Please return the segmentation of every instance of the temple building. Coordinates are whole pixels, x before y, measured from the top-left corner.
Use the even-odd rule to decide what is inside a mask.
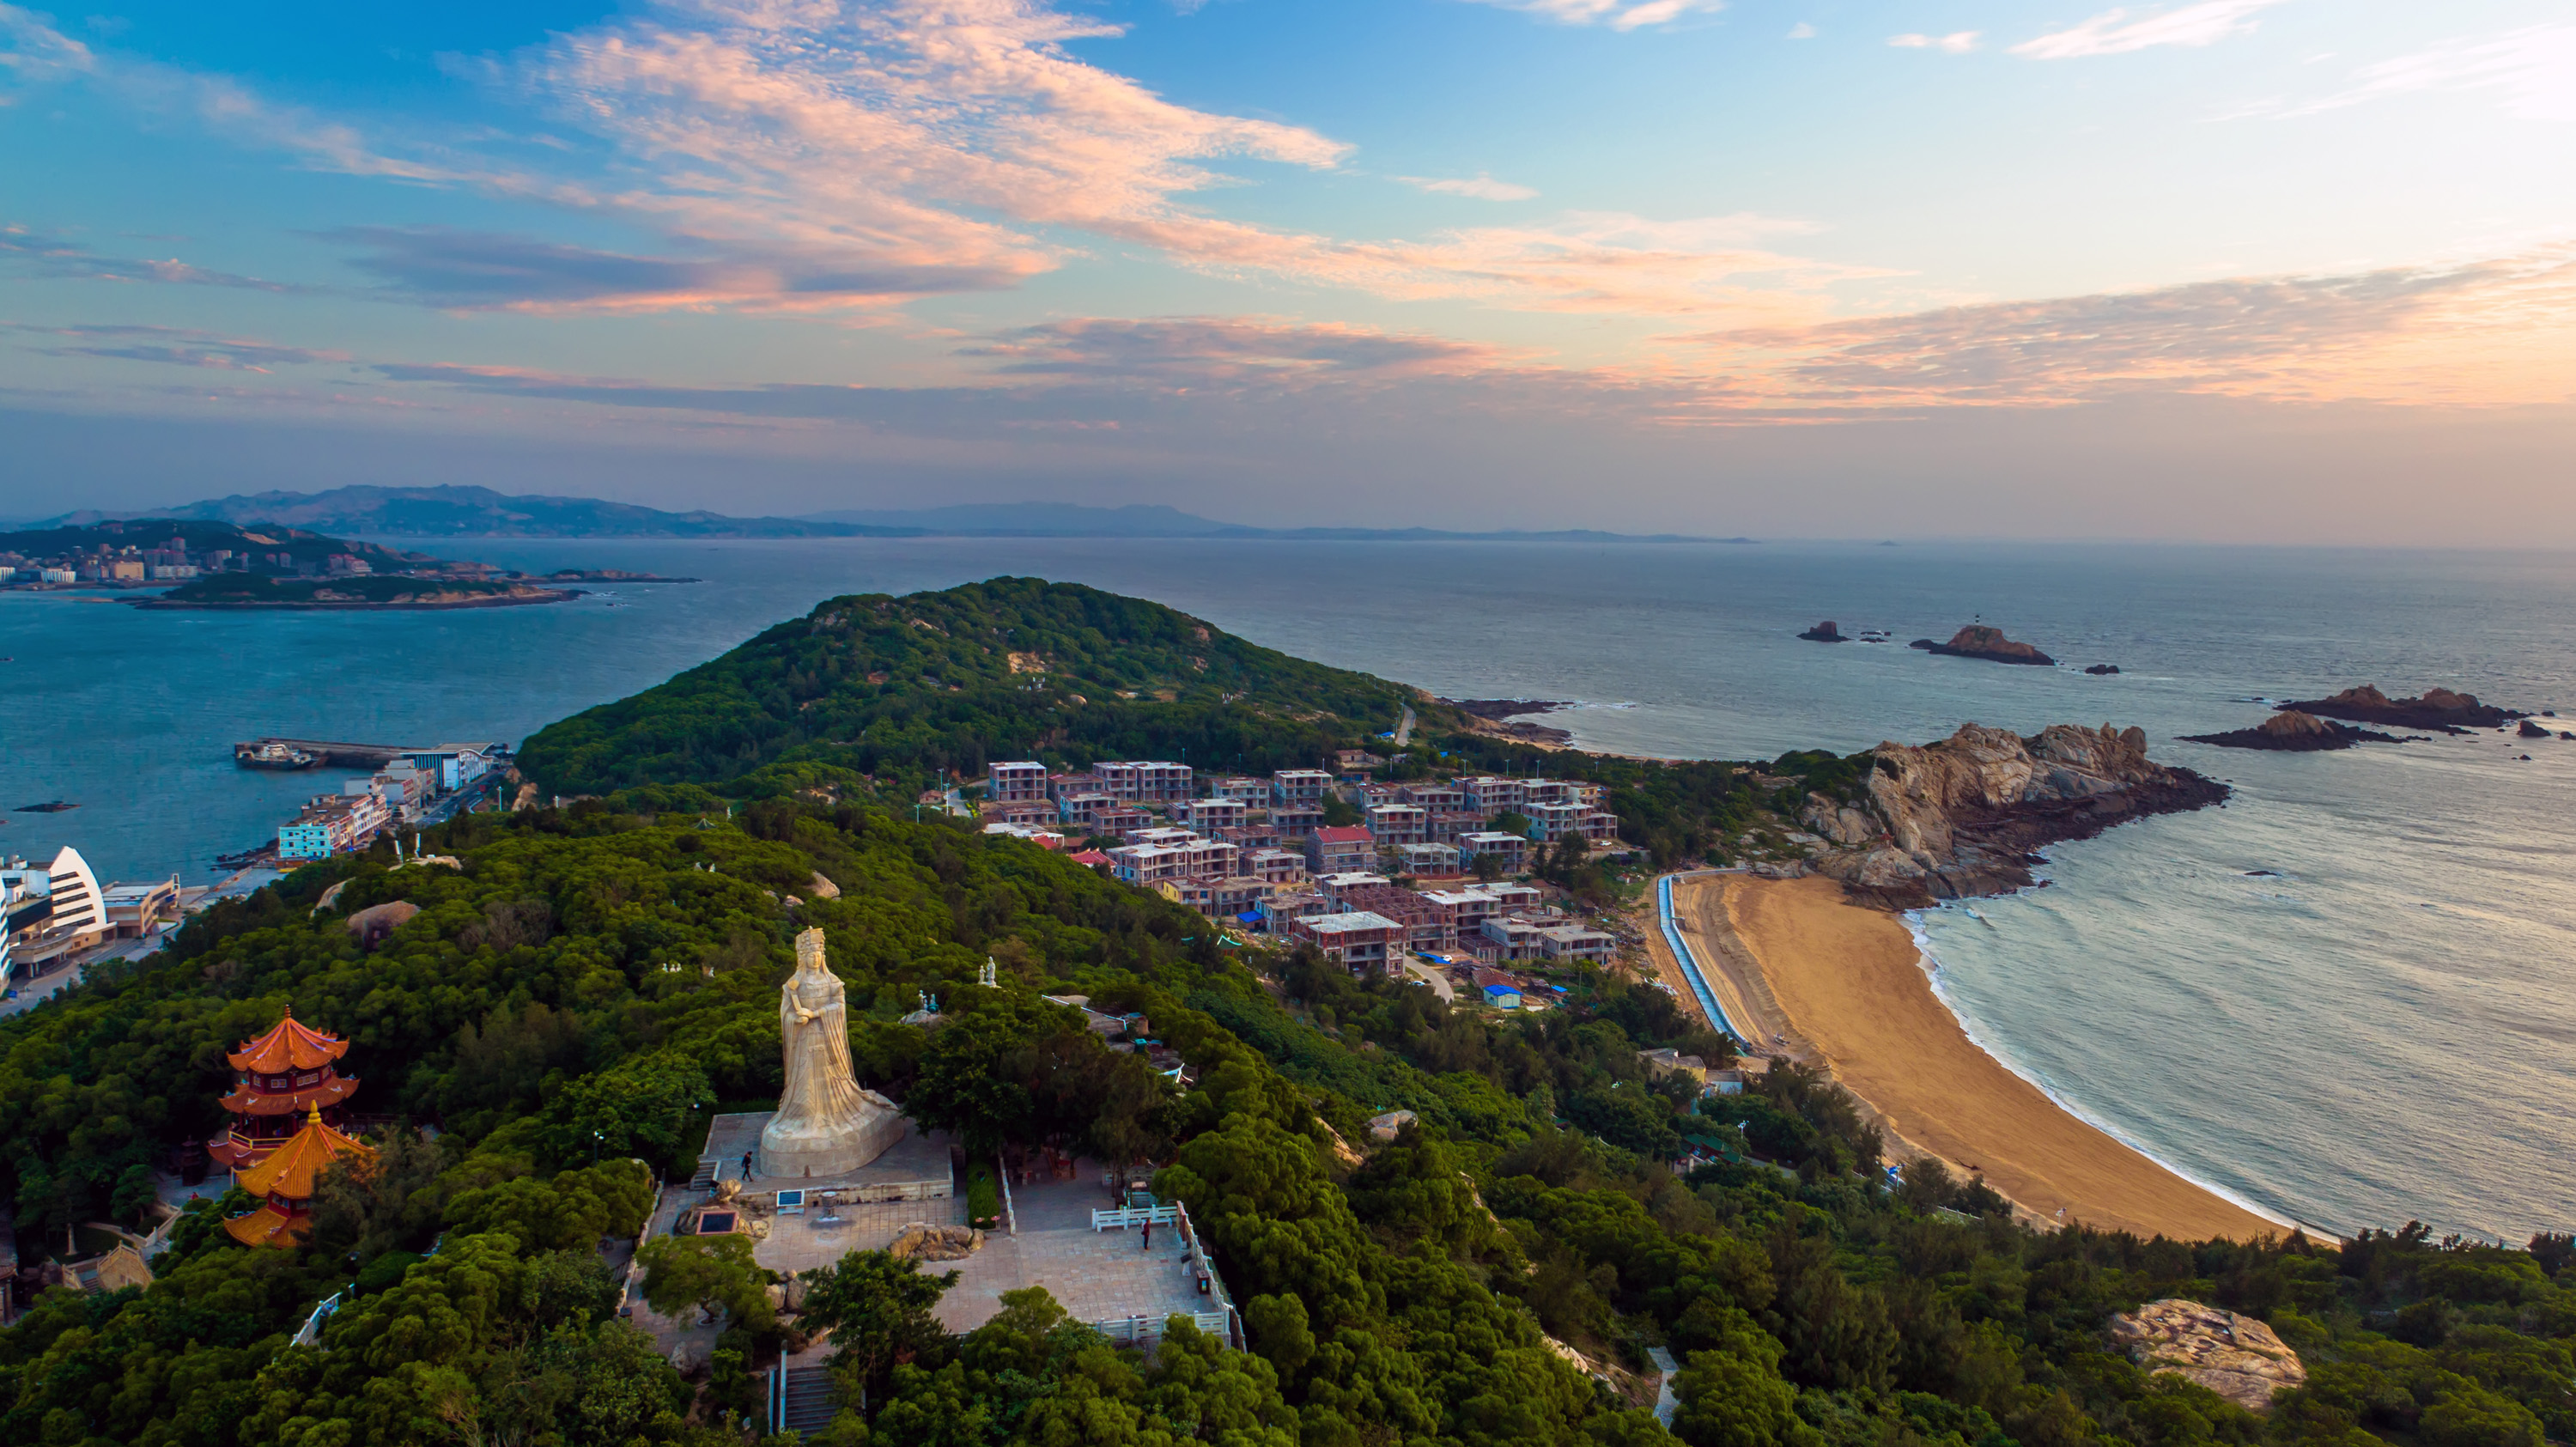
[[[304,1127],[270,1151],[262,1161],[237,1175],[238,1185],[263,1201],[255,1211],[224,1220],[224,1229],[243,1244],[289,1247],[298,1244],[311,1225],[311,1203],[323,1170],[336,1161],[347,1160],[363,1168],[376,1158],[373,1148],[323,1122],[319,1106],[308,1107]]]
[[[317,1032],[292,1019],[291,1010],[273,1029],[226,1057],[238,1074],[235,1089],[219,1103],[234,1118],[225,1138],[209,1146],[208,1155],[215,1164],[239,1174],[259,1164],[298,1134],[299,1117],[318,1111],[322,1122],[335,1126],[343,1123],[340,1108],[357,1087],[358,1079],[338,1075],[332,1064],[349,1049],[346,1041]]]

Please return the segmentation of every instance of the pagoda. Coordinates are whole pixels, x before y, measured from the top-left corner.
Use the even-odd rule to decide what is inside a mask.
[[[325,1167],[342,1160],[362,1168],[375,1161],[374,1149],[324,1122],[318,1105],[308,1107],[304,1127],[269,1151],[262,1161],[237,1175],[238,1185],[263,1201],[256,1210],[224,1220],[224,1230],[245,1245],[290,1247],[298,1244],[311,1226],[311,1202]]]
[[[233,1117],[226,1137],[208,1147],[211,1161],[238,1174],[261,1163],[298,1134],[298,1117],[319,1110],[325,1123],[340,1124],[340,1105],[355,1091],[359,1080],[338,1075],[332,1064],[348,1050],[347,1041],[314,1031],[293,1019],[289,1010],[274,1028],[226,1057],[237,1073],[235,1089],[218,1103]]]

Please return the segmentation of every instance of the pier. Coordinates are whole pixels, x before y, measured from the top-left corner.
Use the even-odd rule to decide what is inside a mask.
[[[234,744],[233,751],[237,761],[242,761],[265,746],[274,745],[315,755],[319,764],[373,769],[412,755],[437,751],[436,746],[424,745],[389,746],[270,736]]]

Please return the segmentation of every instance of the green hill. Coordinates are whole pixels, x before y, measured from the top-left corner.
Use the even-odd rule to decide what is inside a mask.
[[[991,761],[1034,757],[1079,764],[1102,758],[1168,757],[1208,771],[1312,766],[1324,750],[1394,729],[1408,703],[1437,723],[1453,715],[1405,686],[1264,649],[1162,605],[1071,584],[1005,577],[934,593],[837,597],[660,686],[547,727],[524,743],[519,767],[548,791],[574,796],[645,784],[728,784],[773,768],[772,777],[795,777],[795,765],[823,765],[914,784],[947,769],[976,775]]]

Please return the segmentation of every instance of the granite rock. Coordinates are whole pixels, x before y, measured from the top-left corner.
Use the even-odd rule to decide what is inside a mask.
[[[2241,1407],[2257,1412],[2269,1411],[2275,1391],[2303,1386],[2307,1374],[2298,1356],[2261,1320],[2187,1300],[2168,1297],[2112,1318],[2109,1328],[2112,1339],[2138,1363],[2156,1374],[2172,1374],[2201,1385]]]

